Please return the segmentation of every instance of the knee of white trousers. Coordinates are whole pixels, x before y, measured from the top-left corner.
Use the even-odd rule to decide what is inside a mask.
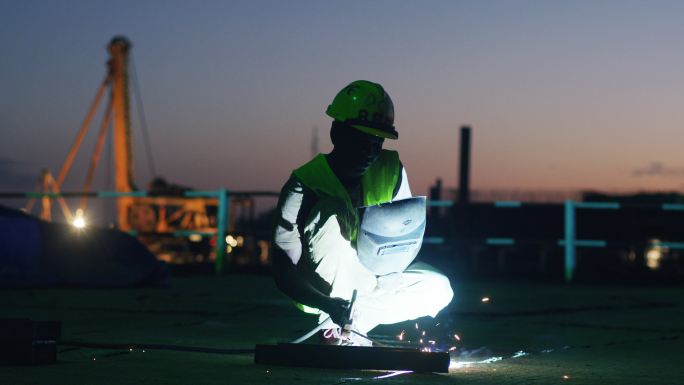
[[[429,301],[431,305],[430,315],[434,317],[452,301],[454,293],[449,280],[446,276],[438,273],[431,273],[428,278],[431,293]]]

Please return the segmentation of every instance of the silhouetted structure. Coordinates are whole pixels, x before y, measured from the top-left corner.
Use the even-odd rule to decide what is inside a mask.
[[[460,166],[459,179],[458,202],[465,203],[469,202],[470,197],[469,190],[469,179],[470,157],[471,128],[468,126],[462,126],[460,133]]]

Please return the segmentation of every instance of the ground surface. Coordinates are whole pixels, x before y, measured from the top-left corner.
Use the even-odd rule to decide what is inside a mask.
[[[450,374],[404,374],[384,379],[374,378],[389,373],[371,371],[307,369],[254,365],[252,354],[218,354],[146,349],[109,349],[60,346],[59,364],[35,367],[0,367],[0,384],[355,384],[390,382],[406,384],[557,384],[684,384],[684,288],[636,288],[538,284],[455,283],[456,300],[436,319],[419,319],[419,327],[446,347],[457,345]],[[256,343],[272,343],[288,341],[303,334],[314,326],[314,320],[296,310],[265,276],[228,275],[223,277],[205,276],[174,278],[172,287],[116,290],[54,289],[0,291],[0,317],[29,317],[35,319],[60,319],[63,324],[63,340],[98,343],[159,344],[213,348],[253,348]],[[404,329],[408,337],[417,333],[413,321],[380,328],[373,333],[378,339],[391,340]],[[460,343],[446,336],[459,333]],[[480,300],[485,296],[492,298],[487,304]]]

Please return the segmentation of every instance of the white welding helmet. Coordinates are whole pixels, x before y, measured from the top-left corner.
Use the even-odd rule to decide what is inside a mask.
[[[362,264],[377,275],[383,275],[403,271],[412,263],[421,247],[426,223],[426,197],[422,196],[395,201],[390,203],[362,208],[362,217],[360,229],[357,239],[357,250],[359,258]]]

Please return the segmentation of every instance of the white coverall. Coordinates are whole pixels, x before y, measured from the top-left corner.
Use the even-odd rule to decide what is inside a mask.
[[[320,199],[293,175],[282,189],[277,214],[278,218],[273,243],[285,252],[303,276],[312,281],[323,280],[330,286],[329,296],[350,300],[354,289],[358,290],[353,319],[354,325],[360,333],[366,334],[379,324],[391,324],[424,316],[434,316],[451,301],[453,293],[448,279],[429,264],[417,262],[411,265],[403,272],[378,277],[359,262],[356,251],[348,240],[344,238],[339,218],[345,207],[344,203],[335,198]],[[395,195],[394,200],[412,197],[404,168],[402,170],[401,186]],[[321,312],[319,322],[327,318],[327,314]]]

